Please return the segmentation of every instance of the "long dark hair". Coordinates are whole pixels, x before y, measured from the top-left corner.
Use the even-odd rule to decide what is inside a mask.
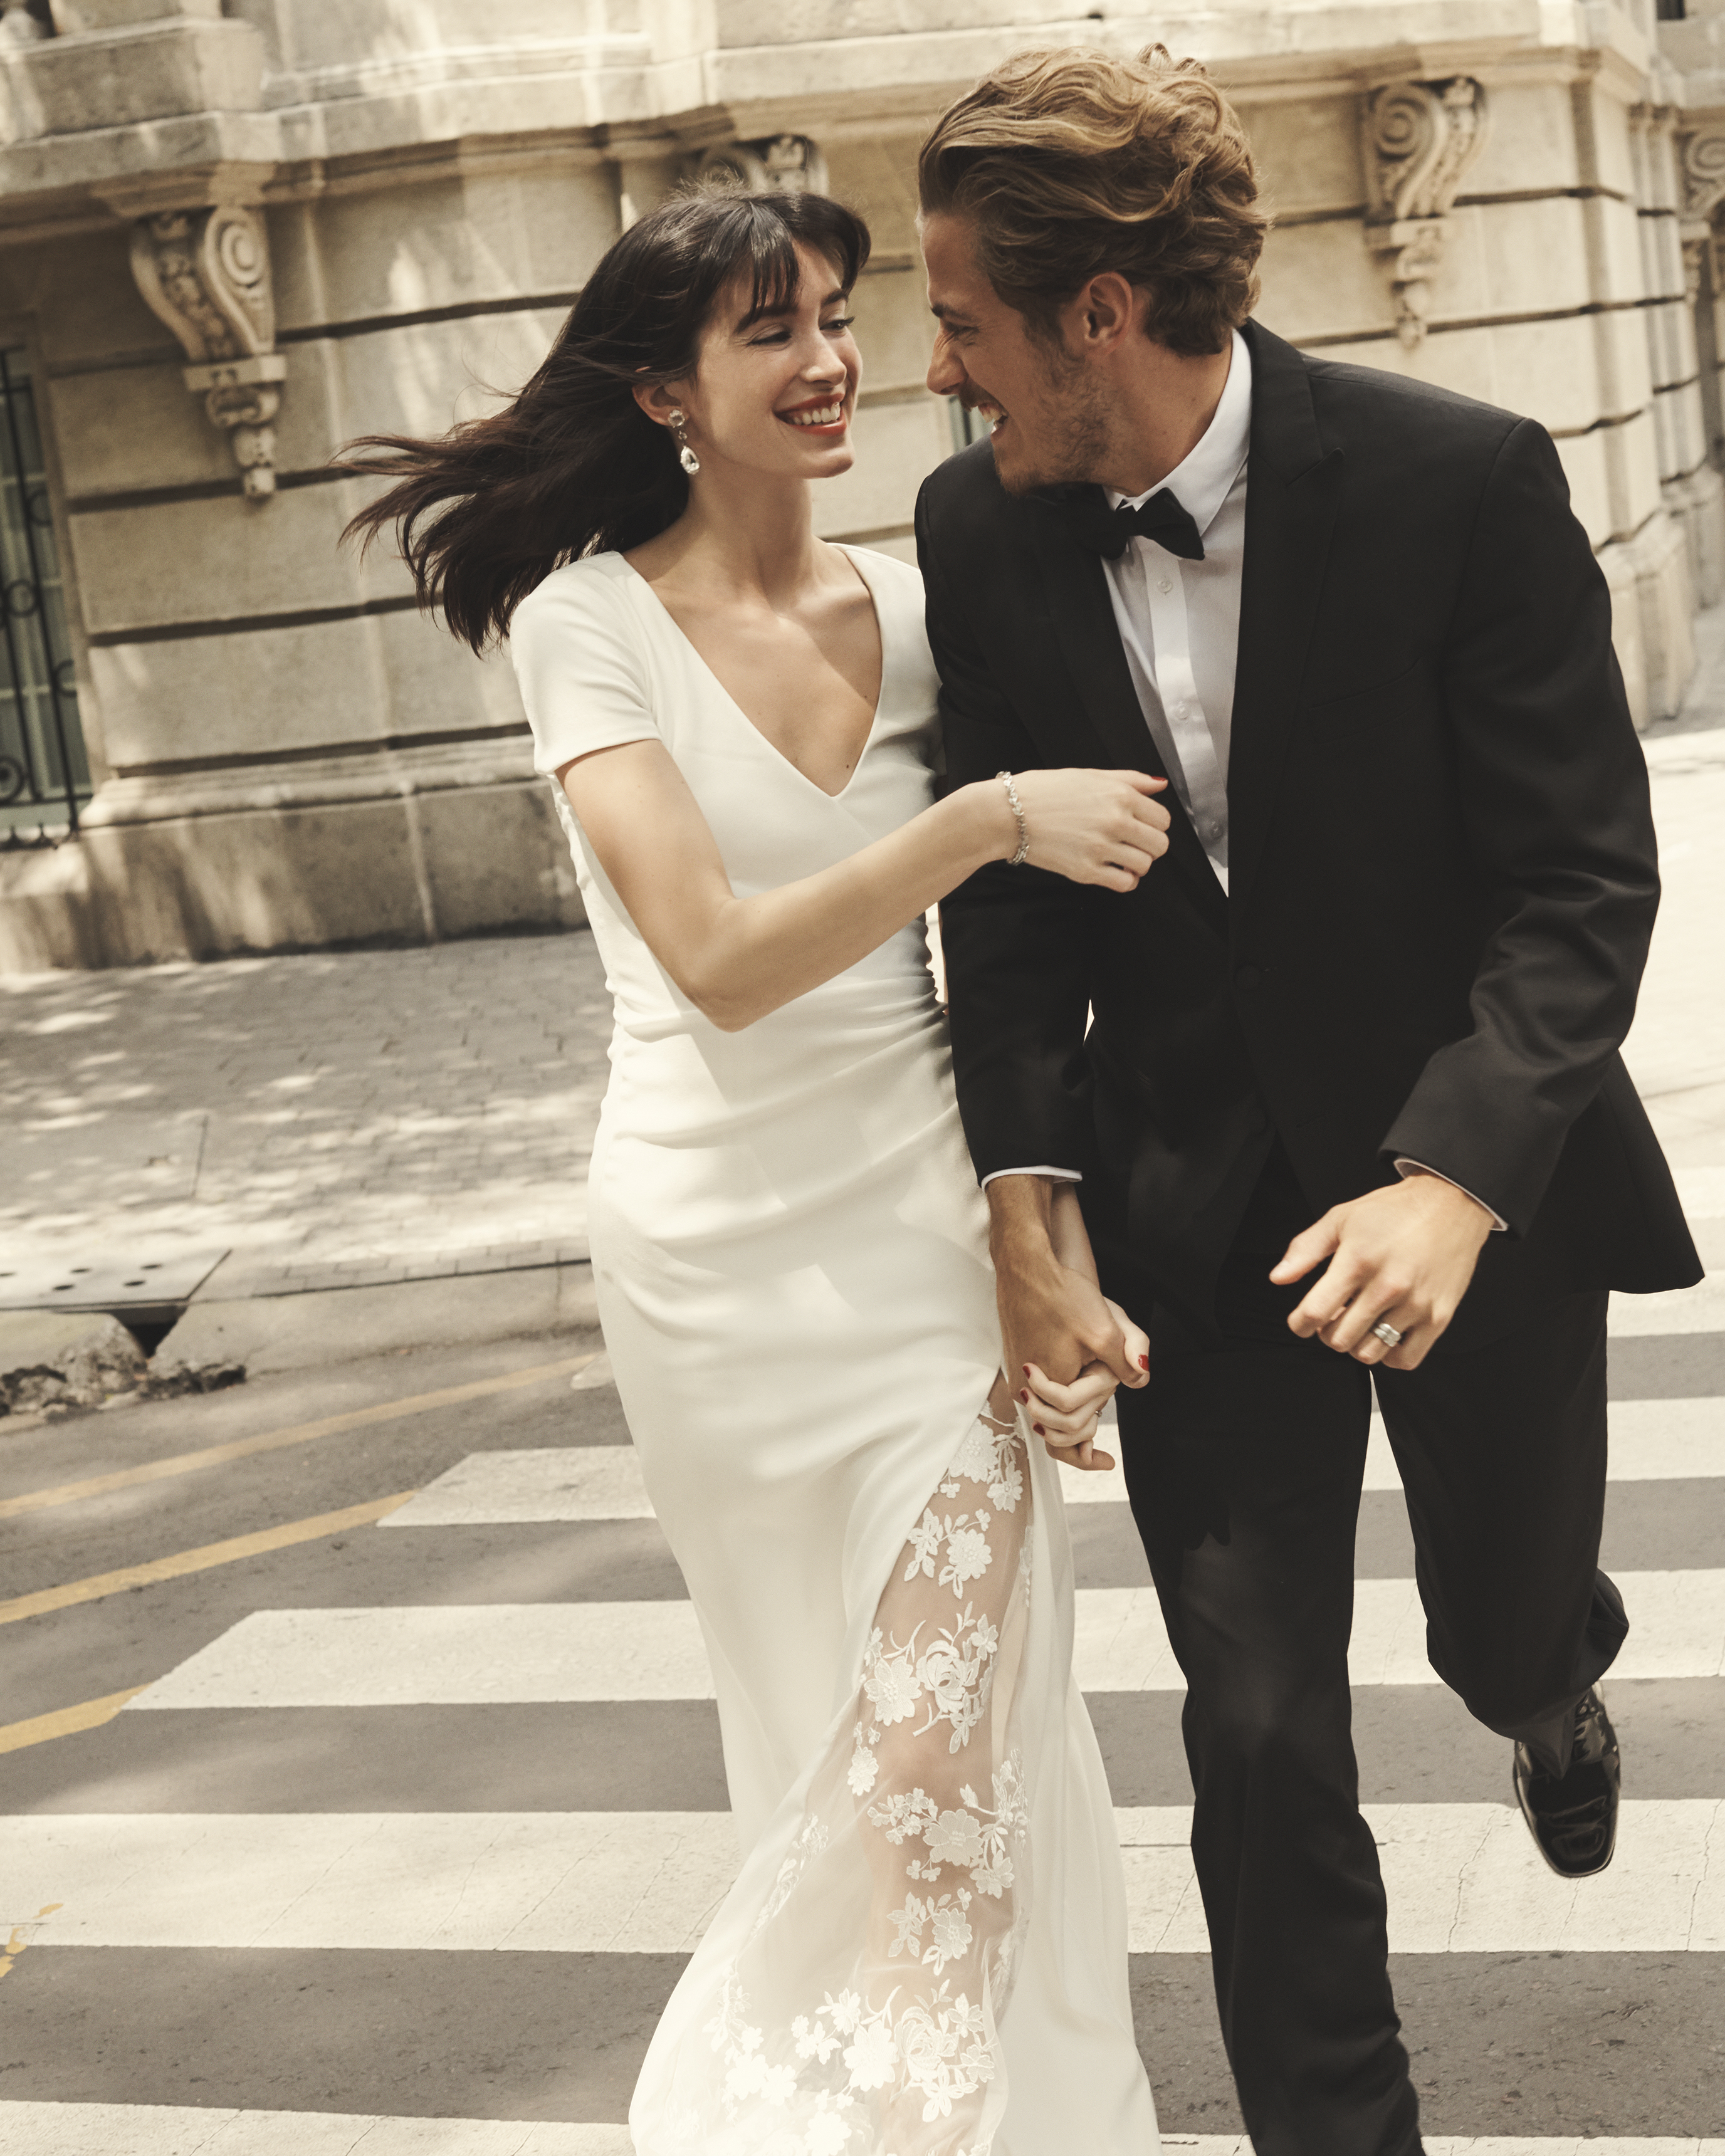
[[[341,451],[341,469],[396,481],[351,520],[342,536],[369,543],[393,526],[423,607],[439,608],[450,631],[477,651],[506,633],[515,608],[555,567],[592,552],[631,549],[665,530],[685,511],[690,487],[668,431],[639,410],[634,388],[682,380],[695,372],[701,332],[720,291],[741,272],[752,277],[751,316],[794,303],[799,287],[798,241],[833,260],[839,285],[850,290],[870,251],[868,228],[850,209],[818,194],[691,192],[671,198],[623,234],[593,271],[543,364],[509,406],[430,440],[391,435],[362,436]]]

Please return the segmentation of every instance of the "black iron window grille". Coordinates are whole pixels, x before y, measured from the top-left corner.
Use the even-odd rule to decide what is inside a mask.
[[[28,356],[20,350],[0,350],[0,834],[7,848],[51,845],[79,830],[79,804],[91,791],[79,716],[64,593]]]

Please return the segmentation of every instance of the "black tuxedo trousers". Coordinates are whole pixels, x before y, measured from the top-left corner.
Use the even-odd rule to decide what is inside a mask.
[[[1391,1992],[1384,1889],[1373,1835],[1359,1814],[1348,1676],[1355,1537],[1373,1382],[1361,1365],[1286,1329],[1301,1288],[1274,1288],[1266,1276],[1306,1214],[1281,1154],[1273,1155],[1220,1273],[1217,1334],[1197,1335],[1166,1308],[1153,1317],[1151,1385],[1117,1395],[1126,1483],[1188,1692],[1183,1724],[1194,1788],[1194,1855],[1208,1922],[1220,2020],[1245,2119],[1259,2156],[1408,2156],[1420,2148],[1418,2108]],[[1605,1295],[1564,1297],[1518,1335],[1376,1381],[1406,1496],[1432,1665],[1481,1720],[1558,1767],[1566,1756],[1575,1699],[1608,1667],[1628,1629],[1615,1589],[1595,1565],[1605,1490]]]

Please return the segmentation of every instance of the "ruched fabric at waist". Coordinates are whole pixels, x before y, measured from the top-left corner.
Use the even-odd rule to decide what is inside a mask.
[[[845,977],[735,1033],[726,1033],[695,1013],[639,1019],[620,1012],[610,1049],[612,1073],[602,1116],[607,1134],[680,1147],[756,1142],[778,1122],[822,1111],[850,1116],[865,1110],[873,1089],[893,1089],[910,1075],[950,1096],[950,1065],[944,1017],[926,973],[914,979]]]

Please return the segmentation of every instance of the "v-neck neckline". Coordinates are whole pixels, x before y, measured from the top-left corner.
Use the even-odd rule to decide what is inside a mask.
[[[879,726],[887,686],[889,653],[883,613],[875,586],[851,548],[834,541],[850,561],[864,585],[874,613],[880,652],[880,682],[869,726],[849,778],[837,792],[829,792],[799,767],[775,744],[731,693],[649,582],[619,552],[617,558],[650,599],[671,630],[752,736],[774,758],[819,797],[830,803],[842,803],[856,780]]]

